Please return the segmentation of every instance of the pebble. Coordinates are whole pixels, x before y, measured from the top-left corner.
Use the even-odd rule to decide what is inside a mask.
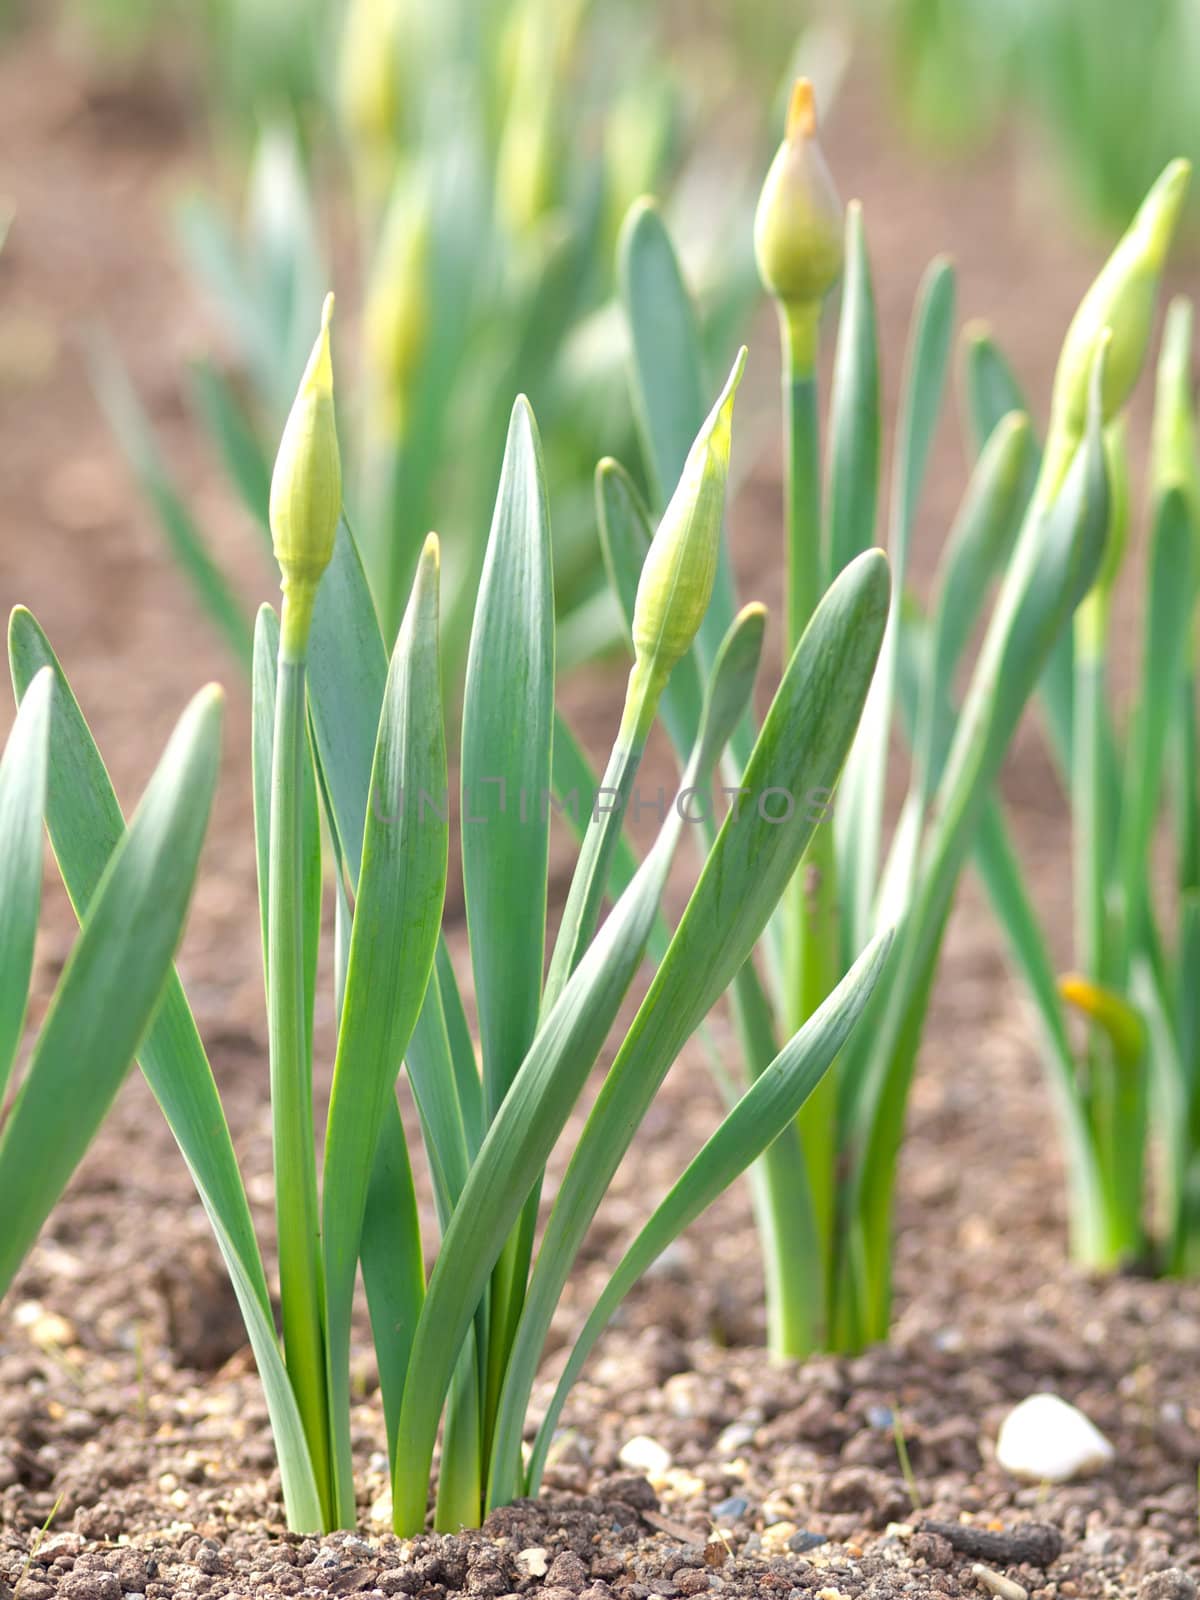
[[[716,1443],[716,1451],[719,1456],[732,1455],[750,1445],[754,1437],[754,1428],[743,1422],[736,1422],[726,1427],[719,1436]]]
[[[1139,1600],[1196,1600],[1198,1589],[1196,1580],[1182,1568],[1174,1567],[1150,1573],[1143,1578],[1139,1590]]]
[[[973,1564],[971,1571],[977,1582],[1000,1600],[1028,1600],[1028,1591],[1023,1585],[981,1564]]]
[[[788,1541],[788,1549],[794,1553],[803,1553],[816,1548],[828,1542],[825,1535],[806,1530],[798,1530]]]
[[[1083,1413],[1054,1394],[1042,1393],[1028,1397],[1012,1410],[1001,1425],[996,1446],[996,1463],[1014,1476],[1034,1482],[1062,1483],[1103,1469],[1115,1459],[1112,1445]]]
[[[529,1578],[543,1578],[548,1570],[549,1562],[547,1549],[543,1547],[529,1547],[519,1552],[516,1558],[516,1563]]]
[[[619,1461],[626,1468],[643,1474],[651,1480],[666,1473],[672,1463],[671,1453],[656,1440],[647,1435],[635,1435],[624,1444],[619,1453]]]
[[[720,1502],[712,1508],[712,1518],[715,1523],[733,1522],[743,1519],[748,1514],[750,1507],[749,1501],[741,1496],[730,1496]]]
[[[789,1521],[780,1521],[771,1525],[765,1529],[762,1535],[762,1543],[764,1550],[779,1551],[789,1548],[791,1539],[800,1532],[796,1525]]]

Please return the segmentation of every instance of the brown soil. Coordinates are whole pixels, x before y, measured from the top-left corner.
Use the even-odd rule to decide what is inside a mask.
[[[775,1371],[762,1358],[761,1282],[746,1195],[739,1186],[672,1250],[629,1302],[572,1396],[544,1500],[497,1514],[479,1535],[401,1543],[385,1533],[383,1425],[360,1329],[356,1433],[362,1533],[312,1541],[284,1535],[264,1405],[195,1195],[148,1093],[136,1075],[0,1312],[0,1600],[198,1596],[540,1594],[547,1600],[684,1595],[881,1596],[977,1593],[973,1562],[998,1569],[1034,1595],[1195,1600],[1200,1407],[1195,1378],[1200,1286],[1084,1277],[1065,1263],[1061,1175],[1028,1020],[974,886],[968,882],[951,928],[911,1109],[898,1216],[896,1329],[890,1343],[859,1358]],[[177,386],[185,357],[214,337],[175,265],[165,203],[197,166],[194,142],[168,95],[102,93],[40,35],[7,45],[0,66],[0,194],[14,200],[18,218],[0,263],[0,604],[30,603],[56,640],[126,799],[135,797],[185,698],[210,675],[230,682],[226,770],[181,967],[216,1068],[263,1237],[270,1242],[269,1130],[248,784],[247,702],[126,480],[84,380],[78,333],[91,318],[109,323],[219,549],[252,598],[271,592],[252,541],[186,426]],[[893,412],[906,318],[919,274],[935,246],[958,256],[963,316],[989,315],[1033,394],[1046,395],[1056,343],[1097,254],[1064,241],[1046,196],[1019,186],[1009,150],[972,169],[922,170],[898,149],[869,75],[849,85],[827,139],[845,193],[864,197],[875,261]],[[597,1223],[555,1325],[561,1351],[637,1220],[711,1128],[718,1102],[699,1061],[686,1055],[667,1084]],[[993,1439],[1007,1405],[1043,1387],[1079,1403],[1117,1448],[1111,1472],[1056,1491],[1020,1487],[994,1465]],[[1067,839],[1048,769],[1032,731],[1018,742],[1007,787],[1014,819],[1057,938],[1066,933]],[[777,485],[768,463],[733,509],[733,538],[748,589],[771,602]],[[927,582],[964,476],[957,429],[943,428],[917,542],[916,583]],[[42,1008],[74,933],[61,896],[51,895],[39,953],[36,1009]],[[569,704],[586,731],[603,741],[616,673],[569,686]],[[635,1435],[651,1436],[670,1457],[654,1486],[622,1474],[619,1451]],[[1033,1560],[1012,1542],[972,1553],[970,1532],[1017,1533],[1031,1523],[1052,1528]],[[901,1472],[893,1418],[906,1438],[913,1478]]]

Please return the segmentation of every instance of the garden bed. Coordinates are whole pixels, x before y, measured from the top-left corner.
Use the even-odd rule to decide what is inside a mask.
[[[772,1371],[762,1354],[762,1286],[746,1191],[739,1186],[686,1235],[630,1300],[571,1397],[545,1500],[499,1513],[479,1535],[404,1544],[388,1535],[383,1425],[362,1327],[355,1357],[364,1384],[355,1422],[361,1529],[317,1541],[285,1536],[264,1404],[202,1212],[148,1091],[134,1079],[24,1269],[0,1317],[0,1579],[22,1599],[375,1593],[662,1595],[973,1594],[979,1559],[1035,1594],[1192,1600],[1175,1567],[1200,1572],[1196,1493],[1200,1414],[1195,1378],[1200,1288],[1125,1278],[1093,1282],[1065,1266],[1061,1172],[1030,1028],[977,891],[967,884],[948,937],[903,1156],[894,1339],[860,1358]],[[90,88],[38,37],[7,47],[0,65],[0,192],[13,198],[19,219],[0,265],[0,602],[31,604],[58,644],[125,797],[135,794],[184,699],[208,675],[232,682],[224,775],[181,966],[228,1108],[262,1237],[270,1239],[269,1122],[249,803],[247,701],[148,526],[86,387],[76,334],[95,315],[109,320],[217,542],[253,596],[271,585],[181,422],[176,386],[184,359],[212,337],[172,263],[163,203],[197,159],[167,95],[107,95]],[[928,253],[946,246],[960,259],[963,315],[987,314],[1033,393],[1044,393],[1061,331],[1099,253],[1066,246],[1042,197],[1021,195],[1003,150],[971,172],[921,172],[894,151],[868,75],[851,85],[830,124],[828,148],[846,194],[862,194],[876,260],[891,415],[910,300]],[[699,1058],[685,1054],[659,1097],[600,1217],[558,1320],[563,1341],[586,1312],[629,1231],[710,1130],[718,1103]],[[1115,1445],[1115,1465],[1096,1479],[1050,1491],[1018,1485],[993,1463],[997,1425],[1011,1403],[1042,1388],[1077,1402]],[[1066,831],[1036,737],[1018,740],[1008,785],[1015,825],[1054,929],[1063,934],[1069,888]],[[734,556],[749,578],[776,570],[776,483],[771,469],[754,478],[732,511]],[[962,483],[961,445],[945,427],[918,535],[917,580],[929,573]],[[1010,1535],[1029,1521],[1056,1529],[1061,1551],[1046,1566],[960,1549],[927,1521]],[[571,685],[567,704],[583,734],[604,729],[620,696],[612,668]],[[44,1002],[74,932],[65,903],[53,900],[40,949],[37,994]]]

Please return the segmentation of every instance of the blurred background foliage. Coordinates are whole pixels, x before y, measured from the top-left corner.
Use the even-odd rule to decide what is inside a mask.
[[[853,50],[881,57],[901,123],[922,148],[956,156],[1016,127],[1019,148],[1058,179],[1083,220],[1106,234],[1124,225],[1153,176],[1173,154],[1200,159],[1200,3],[1192,0],[665,0],[651,8],[643,0],[56,0],[61,27],[103,75],[162,68],[199,111],[224,174],[219,193],[193,193],[178,207],[178,235],[191,272],[223,319],[231,362],[195,371],[193,409],[265,543],[268,464],[325,287],[339,288],[339,419],[349,471],[347,499],[385,630],[395,627],[426,529],[438,526],[446,558],[447,660],[462,659],[512,394],[526,391],[542,426],[554,523],[563,667],[603,650],[619,626],[598,559],[591,480],[597,456],[611,453],[639,472],[628,404],[616,241],[628,205],[647,190],[659,197],[685,261],[710,382],[727,364],[757,297],[748,225],[759,179],[781,123],[780,94],[801,67],[826,105]],[[209,542],[177,490],[117,352],[98,342],[94,370],[104,405],[176,555],[235,652],[249,662],[251,614],[212,558]],[[0,0],[0,14],[15,27],[45,0]]]

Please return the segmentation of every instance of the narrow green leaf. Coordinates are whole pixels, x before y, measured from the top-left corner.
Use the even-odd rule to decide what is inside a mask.
[[[438,1421],[464,1337],[494,1265],[587,1079],[642,957],[683,825],[683,811],[673,806],[652,850],[568,980],[557,1002],[549,1011],[486,1136],[443,1241],[418,1329],[399,1427],[406,1448],[397,1458],[394,1477],[394,1512],[397,1531],[416,1532],[423,1524],[426,1492]],[[740,650],[731,651],[728,676],[717,667],[704,728],[685,777],[685,789],[709,782],[714,764],[745,705],[746,684]]]
[[[271,549],[268,510],[271,464],[256,435],[253,427],[232,387],[211,363],[202,361],[192,365],[191,372],[193,405],[246,509],[263,535],[265,548]]]
[[[32,972],[42,884],[42,830],[47,781],[48,753],[54,683],[53,674],[43,668],[24,697],[0,761],[0,838],[5,842],[0,858],[0,1112],[22,1034]]]
[[[6,1220],[0,1245],[0,1295],[4,1291],[110,1107],[164,989],[181,935],[207,825],[219,762],[220,691],[212,687],[199,694],[180,720],[129,828],[116,847],[95,892],[37,1040],[26,1075],[0,1137],[0,1212]],[[45,696],[47,689],[34,684],[30,692]]]
[[[263,962],[266,977],[268,942],[270,787],[273,757],[279,627],[279,619],[270,606],[262,605],[256,619],[251,679],[252,691],[252,740],[253,802]],[[317,793],[312,764],[306,753],[303,829],[303,855],[304,867],[302,889],[306,943],[305,961],[306,1015],[313,1014],[319,949],[323,879]],[[311,1064],[312,1038],[307,1041]]]
[[[874,544],[881,454],[881,413],[878,346],[874,295],[860,203],[853,201],[846,211],[846,262],[830,404],[830,450],[827,494],[828,570],[822,574],[824,588],[856,556]]]
[[[664,960],[608,1074],[564,1177],[542,1244],[510,1362],[494,1442],[489,1491],[491,1503],[503,1503],[516,1489],[507,1479],[520,1439],[528,1399],[554,1308],[588,1226],[629,1143],[678,1052],[745,962],[790,879],[825,809],[857,727],[885,627],[889,586],[887,560],[877,550],[857,558],[830,587],[796,647],[741,781],[747,799],[728,813]],[[772,805],[780,795],[788,803],[786,823]]]
[[[564,1401],[591,1350],[625,1296],[666,1247],[716,1200],[793,1122],[803,1104],[830,1065],[861,1014],[879,976],[891,944],[891,931],[876,938],[821,1006],[750,1086],[691,1162],[622,1257],[580,1333],[539,1429],[527,1473],[526,1493],[537,1494],[547,1453]]]
[[[100,404],[145,498],[151,503],[174,560],[190,584],[197,599],[244,670],[249,671],[252,653],[252,628],[244,607],[212,556],[207,543],[176,486],[154,436],[152,426],[114,349],[108,341],[96,338],[90,346],[90,372]]]
[[[554,601],[549,517],[536,424],[527,402],[520,397],[514,406],[472,632],[464,697],[461,787],[463,881],[482,1049],[485,1116],[491,1121],[536,1032],[542,990],[549,846],[549,811],[544,799],[550,789],[554,699]]]
[[[630,330],[633,367],[631,381],[634,406],[657,507],[665,506],[678,482],[687,455],[708,414],[710,394],[703,370],[702,345],[697,316],[665,223],[653,200],[637,200],[624,220],[618,245],[618,274],[621,296]],[[727,541],[722,539],[712,599],[697,641],[701,664],[709,666],[733,621],[736,605]]]
[[[447,873],[448,825],[441,805],[447,781],[438,650],[438,557],[436,539],[429,538],[393,655],[380,723],[351,937],[345,999],[338,1039],[325,1146],[322,1222],[327,1311],[326,1362],[338,1517],[353,1524],[354,1499],[349,1430],[349,1343],[353,1293],[367,1189],[382,1122],[425,994],[440,931]]]
[[[849,760],[836,820],[842,915],[849,950],[864,948],[872,925],[879,872],[886,767],[896,691],[901,599],[906,579],[913,523],[943,396],[953,328],[955,286],[953,270],[945,260],[934,260],[922,280],[913,319],[899,427],[896,468],[893,483],[888,546],[894,585],[888,632],[858,738]]]
[[[1150,871],[1149,850],[1163,783],[1168,731],[1189,644],[1194,579],[1191,572],[1193,528],[1183,491],[1172,488],[1159,503],[1153,535],[1141,680],[1125,775],[1125,798],[1121,808],[1119,855],[1122,890],[1127,931],[1136,942],[1145,908]]]
[[[337,533],[334,555],[317,592],[308,655],[308,697],[316,747],[351,882],[358,882],[373,760],[389,660],[354,537],[344,517]]]
[[[297,1407],[280,1355],[267,1286],[247,1201],[223,1110],[199,1034],[178,977],[173,973],[139,1053],[140,1065],[191,1172],[232,1280],[262,1380],[277,1448],[289,1526],[298,1531],[319,1531],[323,1525],[320,1501]],[[49,642],[30,612],[18,607],[10,620],[9,653],[15,690],[21,699],[41,667],[52,667],[56,682],[46,820],[59,867],[77,917],[85,916],[110,856],[124,833],[124,820],[96,745]]]
[[[397,1446],[399,1417],[412,1343],[426,1288],[420,1221],[406,1139],[394,1093],[387,1099],[366,1197],[360,1245],[363,1281],[367,1296],[386,1425],[389,1457],[394,1460]]]
[[[980,457],[988,441],[1005,416],[1015,411],[1029,416],[1029,405],[1011,366],[983,324],[973,322],[964,330],[962,362],[963,385],[967,430],[973,456]]]
[[[859,1155],[850,1184],[862,1197],[863,1248],[869,1301],[864,1307],[866,1338],[886,1327],[890,1288],[890,1213],[896,1161],[903,1132],[905,1108],[936,960],[957,877],[1019,717],[1055,638],[1095,579],[1103,554],[1109,510],[1099,402],[1103,356],[1095,364],[1088,431],[1060,491],[1048,507],[1034,505],[1027,515],[984,640],[935,803],[935,823],[911,911],[898,940],[898,954],[872,1005],[884,1013],[867,1031],[871,1048],[860,1104],[854,1109]]]

